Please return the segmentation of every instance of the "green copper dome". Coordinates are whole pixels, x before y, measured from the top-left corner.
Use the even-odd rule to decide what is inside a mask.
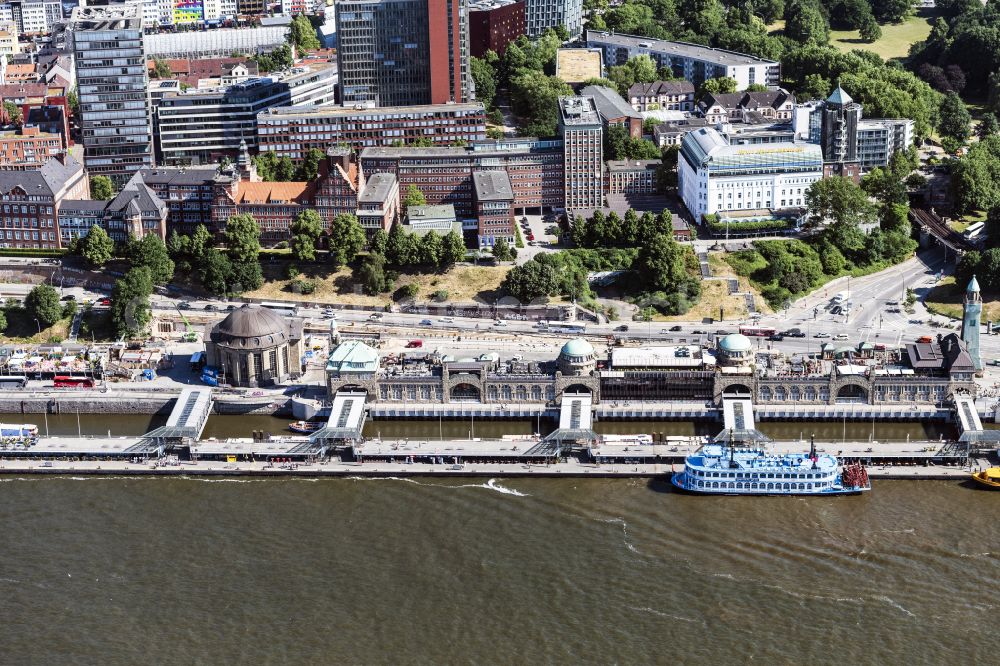
[[[594,347],[588,342],[581,338],[576,338],[568,342],[562,347],[560,355],[564,357],[590,357],[594,356]]]
[[[726,336],[719,342],[719,346],[722,351],[729,353],[742,353],[749,352],[752,348],[752,343],[747,337],[741,334],[731,334]]]

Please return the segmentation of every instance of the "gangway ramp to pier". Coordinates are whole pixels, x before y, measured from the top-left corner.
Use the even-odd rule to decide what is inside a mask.
[[[326,426],[310,435],[310,441],[315,445],[321,445],[325,447],[352,442],[361,441],[365,417],[365,405],[367,398],[367,392],[343,390],[336,393],[329,418]]]
[[[768,437],[756,429],[752,399],[746,398],[723,398],[723,410],[724,430],[714,438],[718,441],[756,442],[770,441]]]
[[[956,412],[956,420],[960,433],[959,441],[971,444],[984,443],[992,448],[1000,439],[1000,431],[984,429],[973,398],[971,396],[955,395],[953,399]]]
[[[545,438],[545,442],[553,442],[561,446],[570,442],[595,442],[598,438],[593,429],[593,399],[590,393],[563,393],[560,410],[559,427]]]
[[[199,439],[203,432],[212,408],[212,389],[207,387],[193,387],[183,389],[177,399],[165,425],[147,433],[144,437],[159,443],[172,444],[190,443]]]

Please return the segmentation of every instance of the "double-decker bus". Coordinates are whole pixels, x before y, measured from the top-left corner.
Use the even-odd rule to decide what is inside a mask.
[[[54,388],[93,388],[95,384],[93,378],[82,376],[56,375],[53,381]]]
[[[738,331],[745,336],[756,337],[769,337],[775,335],[777,331],[775,328],[759,326],[741,326]]]

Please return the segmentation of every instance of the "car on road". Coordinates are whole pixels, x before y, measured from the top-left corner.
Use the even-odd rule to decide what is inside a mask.
[[[372,321],[377,321],[382,319],[383,315],[379,313],[374,313],[369,316],[369,320]]]
[[[336,312],[331,308],[325,308],[322,313],[324,317],[329,318],[336,318]]]
[[[673,325],[675,326],[671,326],[669,330],[672,332],[678,332],[682,330],[682,327],[679,325]]]
[[[105,306],[110,306],[111,304],[111,299],[107,297],[103,297],[97,301],[98,305]]]
[[[698,335],[702,335],[706,334],[706,331],[700,329],[696,329],[692,331],[692,334]]]
[[[833,339],[836,340],[841,341],[845,341],[849,339],[849,335],[846,333],[837,333],[839,334],[835,335]]]
[[[439,319],[439,322],[444,323],[453,323],[454,319],[450,317],[443,317]]]
[[[214,311],[218,308],[213,304],[209,303],[204,306],[204,310],[207,311]]]
[[[715,335],[718,336],[727,336],[731,334],[730,332],[725,330],[720,329],[715,331]]]
[[[507,324],[504,320],[496,319],[493,325],[496,327],[506,327]]]
[[[923,335],[923,336],[918,337],[916,341],[918,343],[929,343],[933,342],[933,340],[932,336],[927,335]]]
[[[829,333],[823,332],[818,332],[812,337],[819,339],[824,339],[829,338],[831,337]]]
[[[890,301],[887,301],[886,304],[888,306],[898,306],[899,304],[899,302],[894,300]]]
[[[784,335],[779,333],[777,333],[767,337],[767,340],[772,341],[779,342],[784,340]]]
[[[67,294],[60,299],[63,301],[74,301],[76,300],[76,296],[72,294]]]
[[[186,310],[191,309],[191,305],[190,303],[185,301],[182,301],[177,304],[177,308],[181,310]]]
[[[807,335],[798,328],[791,328],[781,333],[781,335],[785,337],[803,338]]]
[[[419,339],[411,340],[404,346],[407,348],[421,348],[423,345],[423,341]]]
[[[234,304],[230,304],[226,306],[226,311],[235,311],[238,307]]]
[[[429,319],[424,319],[420,321],[420,325],[427,326],[431,326],[433,322]]]
[[[628,325],[626,325],[622,324],[614,328],[614,331],[619,332],[627,332],[629,329]]]
[[[534,235],[530,233],[526,235],[528,241],[534,241],[535,239]]]

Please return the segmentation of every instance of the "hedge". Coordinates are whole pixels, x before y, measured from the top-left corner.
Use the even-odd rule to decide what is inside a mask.
[[[728,228],[729,232],[741,232],[771,230],[785,230],[794,226],[794,222],[790,220],[773,220],[725,223],[709,221],[705,221],[713,233],[718,234],[725,234]]]
[[[31,248],[0,248],[0,256],[6,256],[39,257],[43,258],[62,257],[68,254],[68,249],[53,249]]]

